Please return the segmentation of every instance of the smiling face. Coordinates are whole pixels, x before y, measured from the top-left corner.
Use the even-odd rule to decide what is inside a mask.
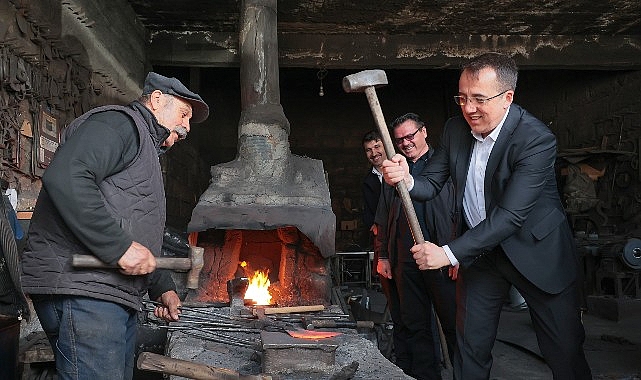
[[[498,82],[496,73],[493,68],[487,67],[475,73],[465,70],[461,74],[459,82],[459,86],[458,95],[467,97],[467,99],[478,98],[490,98],[504,91],[503,94],[487,101],[483,104],[479,104],[471,100],[466,102],[461,108],[464,118],[471,127],[472,131],[486,137],[501,121],[513,100],[514,91],[501,88],[501,84]]]
[[[363,145],[366,156],[368,160],[374,167],[379,168],[381,167],[383,162],[387,157],[381,140],[372,140],[364,143]]]
[[[396,145],[408,159],[414,162],[429,150],[426,140],[427,136],[426,128],[417,124],[414,120],[409,119],[395,127],[393,131],[394,139]]]

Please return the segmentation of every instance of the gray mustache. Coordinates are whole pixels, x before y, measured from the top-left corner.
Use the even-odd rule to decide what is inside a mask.
[[[185,127],[176,127],[174,130],[174,132],[176,132],[180,140],[181,139],[186,139],[188,132]]]

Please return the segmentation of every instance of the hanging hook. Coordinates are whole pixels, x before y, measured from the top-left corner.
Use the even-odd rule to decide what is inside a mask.
[[[317,78],[319,79],[320,83],[319,96],[324,96],[323,80],[326,76],[327,74],[327,70],[323,68],[320,68],[317,74]]]

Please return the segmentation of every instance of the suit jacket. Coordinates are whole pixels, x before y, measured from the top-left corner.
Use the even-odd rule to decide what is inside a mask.
[[[370,170],[363,180],[362,188],[364,203],[363,220],[364,226],[368,229],[374,224],[374,220],[381,191],[382,184],[377,175],[373,173],[371,167]]]
[[[458,238],[449,243],[450,248],[463,267],[469,266],[479,257],[500,246],[517,270],[541,290],[553,294],[559,293],[575,280],[577,273],[577,262],[573,237],[558,193],[555,175],[556,139],[552,132],[539,120],[516,104],[512,104],[505,122],[492,150],[486,168],[484,189],[485,195],[486,219],[475,227],[466,231],[467,225],[461,212],[458,216]],[[415,199],[430,199],[437,195],[450,176],[454,182],[457,208],[462,211],[463,196],[474,140],[464,117],[453,117],[446,123],[441,141],[441,146],[421,175],[416,179],[410,194]]]
[[[379,257],[389,259],[392,264],[396,263],[397,245],[396,239],[399,223],[409,224],[406,218],[401,218],[402,213],[402,200],[394,187],[384,183],[377,210],[375,222],[385,228],[379,228],[375,246],[380,248]],[[454,190],[452,182],[448,181],[445,188],[440,192],[436,198],[426,202],[423,215],[426,230],[422,231],[426,238],[430,236],[430,241],[440,245],[447,244],[455,235],[455,226],[456,218]],[[426,156],[428,161],[427,166],[431,165],[431,157],[435,156],[434,149],[430,149]],[[417,208],[415,204],[420,201],[412,200],[416,210]]]

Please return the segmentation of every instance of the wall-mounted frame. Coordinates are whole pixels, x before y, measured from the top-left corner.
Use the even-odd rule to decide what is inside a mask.
[[[59,130],[56,118],[52,115],[43,110],[42,109],[40,116],[40,121],[38,131],[38,155],[37,159],[39,167],[46,168],[51,161],[56,150],[59,144]]]

